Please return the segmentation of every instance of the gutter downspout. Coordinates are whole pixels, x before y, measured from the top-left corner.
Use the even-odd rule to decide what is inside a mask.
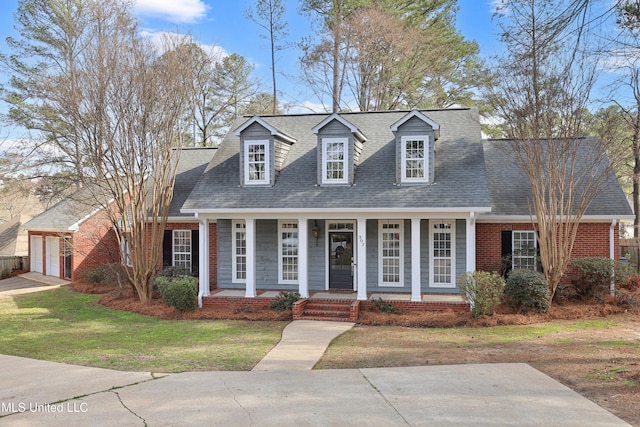
[[[610,293],[613,297],[615,293],[615,264],[616,260],[615,251],[615,228],[617,224],[617,220],[613,218],[610,228],[609,238],[610,248],[610,258],[612,261],[612,269],[611,274]]]

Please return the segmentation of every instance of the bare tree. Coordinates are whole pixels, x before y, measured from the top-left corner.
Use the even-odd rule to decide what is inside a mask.
[[[186,117],[193,108],[195,58],[180,40],[166,40],[164,51],[159,54],[151,42],[139,37],[137,25],[130,12],[130,3],[124,0],[81,0],[70,2],[59,0],[25,0],[21,10],[24,19],[20,21],[23,39],[13,46],[34,46],[29,51],[38,65],[27,69],[14,67],[13,93],[17,96],[11,112],[26,126],[38,131],[44,140],[54,142],[65,148],[65,160],[73,165],[78,178],[92,194],[92,203],[102,208],[108,216],[120,243],[129,245],[131,267],[126,271],[141,301],[149,301],[152,293],[151,280],[157,272],[162,252],[163,232],[171,199]],[[73,59],[61,65],[58,38],[38,39],[38,32],[43,28],[61,39],[73,39]],[[83,25],[54,18],[73,16]],[[43,84],[35,79],[47,79],[45,92]]]
[[[265,38],[269,40],[271,56],[271,67],[272,85],[273,89],[272,93],[273,99],[272,110],[272,114],[276,114],[277,108],[277,90],[276,67],[276,52],[284,48],[282,42],[287,36],[287,23],[285,20],[285,6],[283,0],[257,0],[255,8],[255,12],[249,9],[244,14],[267,32]]]
[[[530,208],[533,221],[537,227],[541,264],[550,288],[551,299],[569,265],[578,227],[588,207],[609,179],[615,179],[603,147],[597,140],[580,138],[584,123],[584,115],[593,83],[595,66],[584,54],[583,48],[590,20],[588,1],[515,0],[503,2],[508,11],[502,17],[503,40],[509,53],[501,61],[502,67],[498,87],[493,99],[504,122],[508,137],[512,140],[509,149],[531,184]]]

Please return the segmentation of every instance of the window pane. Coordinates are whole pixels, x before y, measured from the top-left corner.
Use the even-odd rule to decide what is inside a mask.
[[[191,230],[173,230],[173,266],[189,270],[191,270]]]
[[[382,223],[380,237],[381,254],[380,255],[381,259],[380,266],[382,274],[381,277],[383,283],[392,284],[401,284],[401,267],[402,263],[401,254],[401,247],[402,243],[400,230],[402,225],[398,222],[393,223]]]
[[[265,144],[247,144],[247,159],[248,177],[249,181],[265,181],[267,177],[266,171],[267,167],[266,162],[266,150],[267,148]]]
[[[298,281],[298,223],[280,223],[280,251],[281,279],[283,281]]]
[[[529,230],[527,231],[513,231],[513,245],[512,250],[513,268],[524,268],[534,270],[536,269],[537,243],[536,241],[535,232]]]

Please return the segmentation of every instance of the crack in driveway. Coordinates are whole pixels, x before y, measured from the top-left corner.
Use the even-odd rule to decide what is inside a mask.
[[[369,379],[362,371],[361,369],[357,369],[364,379],[370,386],[386,403],[398,416],[401,420],[402,419],[405,425],[412,425],[408,421],[391,402],[387,398]]]

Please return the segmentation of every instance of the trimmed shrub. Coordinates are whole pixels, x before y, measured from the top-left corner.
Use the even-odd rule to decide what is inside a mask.
[[[276,311],[280,311],[291,310],[294,303],[298,301],[302,297],[298,292],[290,291],[281,291],[275,299],[270,304],[270,308]]]
[[[195,278],[188,276],[170,278],[162,276],[160,276],[155,279],[156,286],[164,301],[170,306],[175,308],[180,311],[187,311],[195,309],[197,305],[197,286],[198,282]]]
[[[615,268],[614,273],[614,279],[617,286],[623,285],[632,273],[632,268],[629,264],[623,263],[614,263],[611,259],[602,257],[575,258],[571,263],[580,273],[580,277],[576,279],[574,284],[582,296],[589,297],[602,298],[605,294],[609,293],[612,276],[612,268]]]
[[[550,302],[550,291],[544,275],[541,273],[527,269],[515,269],[509,275],[506,281],[505,294],[505,301],[511,308],[520,313],[525,313],[532,310],[540,313],[544,313],[548,310]]]
[[[180,267],[168,266],[163,269],[159,274],[159,276],[173,278],[178,277],[193,276],[193,275],[190,270]]]
[[[11,270],[7,268],[5,269],[3,269],[0,273],[0,279],[5,279],[11,276]]]
[[[458,279],[457,285],[471,305],[471,312],[474,318],[476,318],[481,315],[492,315],[501,301],[505,286],[505,281],[499,274],[480,271],[476,271],[472,273],[467,272]]]
[[[396,307],[395,307],[389,303],[381,299],[383,298],[379,298],[376,300],[372,300],[372,303],[375,310],[380,313],[385,313],[398,314],[402,313],[402,310]]]
[[[107,278],[107,273],[104,267],[97,267],[85,270],[84,276],[87,281],[92,284],[96,284],[103,283]]]

